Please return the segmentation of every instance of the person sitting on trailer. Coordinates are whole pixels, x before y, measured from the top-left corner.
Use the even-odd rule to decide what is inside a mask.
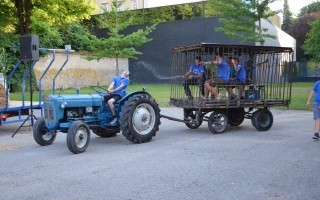
[[[199,88],[202,95],[203,97],[204,93],[204,89],[205,73],[205,67],[201,62],[201,58],[200,56],[196,56],[195,61],[189,68],[189,71],[184,75],[184,79],[183,84],[185,93],[188,97],[189,99],[193,99],[193,97],[190,90],[190,85],[194,85],[199,84]]]
[[[236,82],[235,82],[238,86],[240,98],[242,99],[243,97],[244,89],[244,85],[246,82],[246,70],[244,65],[240,64],[239,63],[238,58],[233,58],[233,62],[232,60],[235,70],[235,76]]]
[[[220,96],[215,88],[216,86],[223,85],[227,85],[229,82],[229,67],[227,63],[224,59],[223,54],[220,54],[216,56],[214,61],[204,62],[202,63],[205,64],[214,64],[218,66],[218,74],[216,78],[210,79],[205,82],[205,91],[204,100],[208,100],[209,93],[211,92],[214,96],[216,100],[220,100]],[[231,87],[227,87],[227,92],[228,92],[231,99],[235,99],[237,97],[233,92]]]
[[[256,67],[253,64],[253,60],[248,60],[245,65],[246,77],[246,84],[251,84],[253,83],[252,78],[253,80],[253,73]],[[256,64],[257,67],[259,67],[268,62],[268,59],[267,59],[264,61]]]
[[[112,113],[113,118],[110,124],[114,124],[117,122],[117,118],[115,112],[114,103],[118,101],[125,96],[126,92],[126,90],[130,82],[129,77],[130,72],[127,70],[126,70],[120,75],[122,76],[116,76],[113,78],[111,83],[108,88],[108,94],[103,96],[102,97],[105,103],[106,101]]]

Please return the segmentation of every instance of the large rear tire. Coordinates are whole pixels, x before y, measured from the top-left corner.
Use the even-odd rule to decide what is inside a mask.
[[[90,140],[90,130],[87,124],[81,121],[74,121],[71,125],[68,131],[67,136],[67,145],[69,150],[73,153],[78,154],[84,152],[87,148],[89,144]]]
[[[48,131],[45,125],[45,123],[44,118],[40,117],[39,117],[35,123],[33,127],[33,135],[34,139],[39,145],[44,146],[50,145],[55,141],[57,133],[55,132],[57,131]]]
[[[138,94],[131,97],[126,101],[120,113],[120,128],[124,136],[130,141],[137,143],[142,143],[150,141],[156,134],[159,129],[160,121],[160,110],[158,105],[154,99],[149,95],[142,95]]]

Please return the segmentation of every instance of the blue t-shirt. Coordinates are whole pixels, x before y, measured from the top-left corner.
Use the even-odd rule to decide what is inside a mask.
[[[128,86],[130,82],[129,78],[122,78],[121,76],[117,76],[113,78],[112,82],[114,82],[114,89],[118,88],[121,84],[124,84],[124,86],[120,91],[116,91],[112,94],[117,94],[121,96],[122,97],[124,97],[126,93],[127,86]]]
[[[222,60],[218,66],[218,76],[216,77],[221,78],[227,82],[229,81],[229,67],[226,61],[224,60]]]
[[[246,78],[246,71],[244,65],[240,65],[239,63],[238,68],[240,68],[240,69],[237,74],[237,80],[240,82],[245,82]]]
[[[192,71],[192,75],[198,76],[199,75],[202,73],[203,75],[205,72],[205,67],[202,65],[197,65],[193,64],[189,67],[190,68],[188,69]]]
[[[251,67],[246,69],[246,77],[250,77],[252,73],[255,68],[256,67],[252,65]]]
[[[314,86],[313,89],[313,90],[315,93],[314,100],[314,104],[320,104],[320,81],[317,81]]]

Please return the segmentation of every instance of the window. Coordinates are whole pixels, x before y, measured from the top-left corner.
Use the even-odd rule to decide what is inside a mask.
[[[118,11],[123,11],[124,10],[123,7],[123,2],[122,1],[118,1]]]
[[[137,0],[132,0],[132,10],[134,10],[138,9],[138,4]]]
[[[102,5],[102,9],[108,11],[109,4],[108,3],[108,2],[100,4]]]

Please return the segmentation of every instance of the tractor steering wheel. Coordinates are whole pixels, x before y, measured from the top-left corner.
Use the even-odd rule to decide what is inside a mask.
[[[91,89],[101,96],[103,96],[107,94],[109,94],[107,90],[108,89],[103,88],[99,86],[91,86]]]

